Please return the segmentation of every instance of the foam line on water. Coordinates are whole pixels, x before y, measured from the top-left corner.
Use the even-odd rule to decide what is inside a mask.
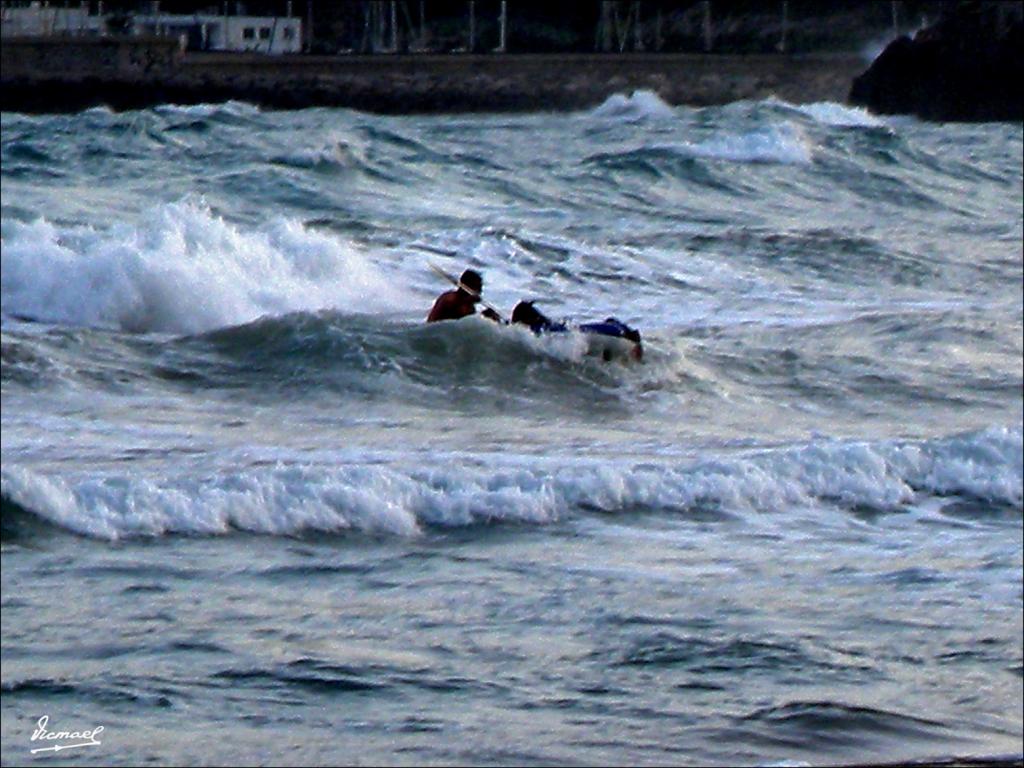
[[[2,497],[50,522],[83,535],[111,539],[172,533],[221,534],[235,529],[273,535],[293,535],[306,531],[353,531],[411,536],[433,526],[462,527],[494,522],[545,524],[583,509],[625,514],[634,509],[657,509],[679,513],[708,507],[743,516],[753,513],[782,513],[828,505],[885,512],[927,505],[935,497],[962,496],[1022,507],[1022,433],[1018,428],[995,427],[979,432],[917,442],[869,442],[822,440],[799,446],[693,460],[636,465],[627,461],[503,455],[449,457],[445,460],[414,464],[393,457],[367,464],[302,460],[296,456],[205,475],[159,476],[112,474],[73,478],[45,475],[21,466],[5,466],[2,473]]]
[[[737,133],[723,132],[698,142],[685,142],[681,144],[664,145],[664,148],[673,150],[684,156],[708,160],[741,163],[769,163],[805,165],[813,161],[813,143],[800,127],[792,123],[770,125],[750,131]]]

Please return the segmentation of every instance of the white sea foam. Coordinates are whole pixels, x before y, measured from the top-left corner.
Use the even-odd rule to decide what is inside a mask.
[[[885,51],[887,47],[898,39],[896,35],[891,33],[886,33],[885,35],[872,39],[862,46],[860,50],[860,54],[862,58],[866,63],[871,64]],[[905,29],[900,36],[905,36],[911,39],[915,38],[918,33],[929,27],[931,23],[925,15],[922,15],[917,25],[912,29]]]
[[[521,343],[535,352],[557,359],[570,362],[578,362],[584,359],[587,354],[589,346],[585,335],[575,330],[564,333],[552,333],[541,335],[535,334],[525,327],[515,327],[505,328],[498,326],[495,330],[500,333],[507,333],[513,336]]]
[[[821,102],[812,104],[796,105],[792,107],[811,117],[818,122],[825,125],[839,127],[880,127],[888,125],[882,118],[874,115],[864,108],[847,106],[831,102]]]
[[[2,469],[3,496],[76,533],[108,539],[171,533],[220,534],[233,529],[286,536],[306,530],[345,531],[414,535],[427,526],[468,526],[492,521],[544,524],[583,508],[615,513],[641,508],[683,512],[708,505],[734,514],[773,513],[831,505],[888,510],[927,505],[938,496],[963,495],[1019,507],[1022,503],[1022,434],[1019,429],[994,428],[932,441],[871,443],[827,440],[790,448],[659,464],[500,455],[464,457],[411,465],[394,456],[367,463],[275,464],[198,476],[150,477],[131,475],[92,476],[79,480],[47,476],[16,466]]]
[[[275,160],[282,163],[303,168],[314,168],[324,165],[330,165],[345,166],[350,160],[349,148],[345,144],[338,142],[332,142],[318,147],[298,149],[288,154],[279,156]]]
[[[863,60],[868,64],[872,64],[895,39],[891,34],[871,40],[861,47],[860,54]]]
[[[224,114],[241,117],[254,116],[260,114],[260,108],[256,105],[240,101],[232,100],[222,103],[205,103],[189,105],[166,104],[155,107],[154,111],[161,115],[199,119],[209,118],[219,114]]]
[[[722,133],[702,141],[660,145],[655,148],[676,152],[688,157],[743,163],[810,164],[813,160],[813,143],[797,125],[790,123],[782,123],[743,133]]]
[[[273,161],[302,168],[316,168],[322,166],[336,166],[340,168],[365,165],[367,161],[367,145],[365,139],[354,132],[341,129],[331,129],[308,145],[293,146],[293,138],[289,136],[285,142],[284,151],[274,156]]]
[[[615,94],[608,98],[591,113],[594,117],[622,119],[630,122],[645,119],[664,119],[676,117],[672,107],[660,98],[655,92],[647,90],[635,90],[631,95]]]
[[[30,223],[12,222],[4,231],[2,270],[3,313],[77,325],[112,327],[131,331],[198,332],[292,311],[355,307],[366,313],[407,306],[408,300],[392,280],[371,263],[370,256],[337,237],[308,229],[294,220],[278,218],[254,230],[225,221],[205,207],[188,201],[157,206],[145,212],[137,224],[116,223],[108,229],[62,226],[40,219]]]

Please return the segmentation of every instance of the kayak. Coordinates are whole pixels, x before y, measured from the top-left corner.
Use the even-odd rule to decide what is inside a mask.
[[[582,324],[576,328],[584,334],[588,343],[588,354],[601,357],[604,361],[619,360],[642,361],[643,351],[640,333],[615,318],[608,318],[602,322]]]

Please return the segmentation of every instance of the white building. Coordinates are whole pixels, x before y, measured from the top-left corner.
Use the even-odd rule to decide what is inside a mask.
[[[299,53],[302,49],[302,19],[295,17],[266,17],[199,14],[191,15],[161,14],[141,14],[133,16],[133,29],[136,34],[153,34],[161,36],[186,36],[188,50],[244,51],[274,54]]]
[[[300,53],[303,45],[302,19],[297,17],[267,17],[209,14],[180,15],[155,12],[135,14],[131,17],[131,34],[184,38],[188,50],[245,51],[269,54]],[[106,14],[89,15],[88,3],[82,2],[72,8],[67,2],[54,3],[35,0],[28,3],[3,2],[0,6],[0,35],[6,36],[99,36],[107,34]]]
[[[54,5],[37,0],[17,5],[5,2],[0,7],[0,36],[99,36],[106,33],[105,20],[102,16],[89,14],[87,4],[81,3],[76,7],[71,7],[66,4]]]

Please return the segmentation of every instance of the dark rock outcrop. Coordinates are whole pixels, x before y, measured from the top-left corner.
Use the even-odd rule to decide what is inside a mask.
[[[1022,121],[1023,117],[1021,86],[1024,70],[1024,37],[1020,2],[998,3],[962,3],[946,14],[940,22],[917,33],[912,39],[904,36],[891,43],[865,73],[854,80],[848,101],[880,113],[909,114],[936,121]]]

